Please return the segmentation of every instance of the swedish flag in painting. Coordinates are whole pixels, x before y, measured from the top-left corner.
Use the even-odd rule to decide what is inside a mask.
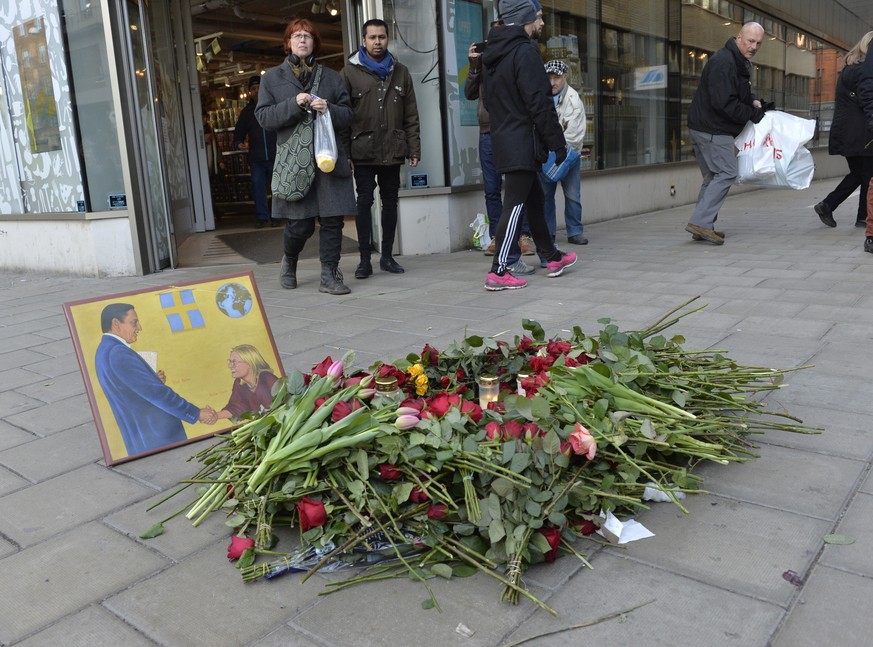
[[[193,291],[188,288],[176,291],[164,292],[159,295],[161,305],[167,318],[171,331],[175,333],[205,327],[204,318],[196,302]]]

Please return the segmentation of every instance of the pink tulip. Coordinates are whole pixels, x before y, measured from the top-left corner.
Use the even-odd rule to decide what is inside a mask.
[[[337,360],[331,364],[327,371],[326,375],[335,379],[336,380],[340,379],[343,375],[344,367],[342,360]]]
[[[394,423],[397,428],[401,430],[407,430],[412,428],[416,426],[420,422],[419,418],[413,415],[400,415]]]

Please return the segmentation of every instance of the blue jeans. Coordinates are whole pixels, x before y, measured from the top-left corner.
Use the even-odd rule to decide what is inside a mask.
[[[492,239],[495,238],[502,211],[502,204],[501,193],[503,184],[502,175],[497,170],[493,160],[491,133],[480,133],[479,140],[479,152],[480,164],[483,176],[483,180],[487,215],[489,220],[489,233]],[[508,264],[512,265],[521,258],[521,252],[517,240],[511,242],[508,260]],[[529,230],[524,212],[523,211],[520,231],[522,235],[529,235]]]
[[[270,219],[270,213],[267,203],[267,190],[268,184],[271,180],[273,173],[274,160],[256,161],[249,160],[251,176],[252,196],[255,206],[256,219],[260,222],[268,222]]]
[[[581,157],[570,166],[565,176],[560,182],[564,194],[565,204],[564,216],[567,236],[570,237],[583,234],[581,194]],[[557,225],[556,218],[556,208],[555,197],[558,183],[551,182],[541,176],[545,199],[544,210],[545,219],[551,235],[555,238]]]

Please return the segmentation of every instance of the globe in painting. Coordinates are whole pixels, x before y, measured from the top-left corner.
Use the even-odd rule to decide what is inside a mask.
[[[245,286],[237,283],[227,283],[220,287],[217,293],[216,299],[216,303],[219,309],[227,316],[233,318],[240,318],[245,316],[251,311],[253,300],[251,293]]]

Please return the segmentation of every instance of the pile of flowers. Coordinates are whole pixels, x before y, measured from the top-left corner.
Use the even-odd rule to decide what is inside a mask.
[[[747,435],[769,429],[812,432],[789,414],[767,410],[759,394],[780,387],[786,370],[738,365],[718,351],[685,351],[682,337],[667,338],[659,333],[683,316],[677,309],[643,331],[621,331],[606,319],[598,336],[586,336],[577,326],[567,338],[547,338],[538,322],[524,320],[524,334],[510,343],[496,337],[470,336],[441,351],[426,344],[421,353],[355,371],[351,354],[337,362],[328,357],[306,374],[296,371],[278,383],[270,411],[250,419],[195,456],[204,467],[186,483],[199,486],[197,497],[185,510],[195,526],[212,513],[224,514],[234,531],[228,552],[247,582],[291,571],[331,570],[350,564],[368,565],[364,571],[327,586],[334,591],[359,582],[410,576],[420,581],[430,594],[423,607],[438,607],[427,579],[484,573],[500,582],[503,600],[515,602],[523,595],[553,614],[521,584],[527,566],[569,554],[586,563],[574,540],[597,531],[605,513],[632,514],[646,508],[643,489],[654,486],[684,510],[676,493],[698,491],[701,479],[692,472],[699,461],[733,462],[756,456]],[[480,405],[476,378],[496,375],[500,388],[498,399]],[[277,552],[277,528],[284,526],[299,528],[299,545]],[[374,378],[396,377],[400,397],[384,397],[373,389]],[[143,537],[161,534],[160,523]]]

